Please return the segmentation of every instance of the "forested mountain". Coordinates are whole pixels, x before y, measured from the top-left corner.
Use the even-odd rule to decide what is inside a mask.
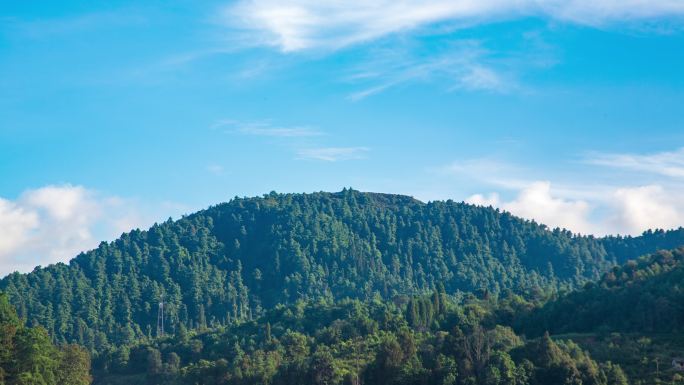
[[[596,283],[587,283],[583,289],[568,294],[554,301],[550,301],[540,308],[536,308],[524,317],[523,312],[519,312],[518,329],[524,331],[529,335],[539,335],[547,330],[553,333],[586,332],[617,332],[676,333],[684,331],[684,248],[679,248],[671,251],[663,250],[652,255],[629,261],[621,266],[615,266]]]
[[[135,230],[63,264],[39,268],[28,274],[11,274],[0,281],[0,289],[6,292],[22,318],[47,329],[57,343],[78,342],[93,351],[103,351],[112,344],[123,345],[156,335],[157,304],[163,296],[166,307],[167,332],[178,333],[182,328],[191,330],[242,322],[258,317],[278,304],[349,298],[367,300],[432,292],[441,282],[450,296],[476,291],[495,297],[505,290],[530,294],[582,286],[587,280],[597,279],[615,264],[663,248],[684,245],[684,230],[648,232],[636,238],[580,236],[514,217],[510,213],[450,201],[423,203],[409,197],[344,190],[338,193],[292,194],[270,194],[257,198],[238,198],[182,218],[153,226],[147,231]]]

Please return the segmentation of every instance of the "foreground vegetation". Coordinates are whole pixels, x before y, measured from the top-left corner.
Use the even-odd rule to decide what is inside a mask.
[[[258,319],[215,329],[181,330],[180,334],[107,351],[97,358],[94,365],[98,384],[116,384],[123,379],[130,384],[274,384],[297,383],[328,384],[539,384],[669,384],[684,383],[681,373],[672,369],[670,361],[684,352],[684,339],[680,334],[684,312],[679,287],[684,269],[684,248],[661,251],[612,269],[599,280],[580,290],[563,295],[550,291],[537,300],[530,300],[509,291],[496,298],[485,292],[478,298],[470,294],[458,299],[448,294],[440,284],[432,295],[395,297],[392,301],[383,301],[380,297],[367,301],[354,300],[306,302],[302,301],[290,306],[279,306]],[[544,330],[556,333],[550,337]]]
[[[491,324],[492,311],[477,302],[462,306],[454,306],[443,293],[435,292],[432,296],[398,299],[398,303],[384,303],[379,300],[364,303],[357,300],[349,300],[336,303],[299,303],[289,307],[279,307],[258,320],[215,330],[186,333],[133,346],[110,350],[95,361],[95,372],[99,384],[241,384],[371,384],[375,385],[404,384],[469,385],[564,384],[607,385],[628,384],[621,366],[608,362],[598,363],[572,341],[554,341],[547,335],[526,342],[509,327]]]
[[[91,383],[90,368],[90,358],[88,352],[80,346],[71,344],[58,347],[53,345],[46,331],[42,327],[32,328],[25,327],[10,304],[5,294],[0,293],[0,385],[86,385]]]
[[[430,295],[398,296],[387,302],[378,295],[373,299],[299,301],[291,305],[279,305],[253,320],[235,320],[228,325],[188,329],[183,325],[170,335],[140,339],[130,344],[110,347],[94,356],[92,373],[97,385],[198,384],[374,384],[535,385],[570,384],[633,384],[682,383],[682,376],[670,367],[669,362],[684,351],[684,339],[677,333],[679,325],[670,321],[682,319],[677,277],[684,268],[684,248],[656,253],[612,270],[596,283],[586,285],[584,289],[563,295],[550,291],[534,301],[509,291],[496,298],[483,291],[480,297],[448,295],[442,284]],[[1,352],[2,384],[88,384],[90,362],[86,352],[74,345],[54,347],[43,329],[24,327],[3,295],[0,299],[0,324],[4,338]],[[667,316],[648,321],[651,331],[634,332],[647,317],[634,318],[635,326],[628,322],[636,311],[627,306],[639,303],[648,312],[654,307]],[[539,330],[547,329],[567,333],[551,335]],[[654,293],[664,294],[653,301]]]

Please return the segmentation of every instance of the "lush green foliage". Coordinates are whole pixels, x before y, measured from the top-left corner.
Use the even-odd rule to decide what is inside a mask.
[[[391,385],[395,384],[474,385],[553,385],[557,384],[598,385],[624,385],[626,378],[619,365],[598,363],[571,341],[553,341],[547,336],[526,343],[508,327],[488,324],[491,315],[491,304],[475,300],[462,306],[455,306],[443,292],[429,296],[409,298],[401,297],[392,302],[347,300],[336,303],[306,303],[301,301],[291,307],[279,306],[259,319],[209,331],[184,333],[147,343],[110,350],[98,358],[95,365],[98,384],[224,384],[228,385],[347,384]],[[414,319],[417,324],[412,327],[409,319]]]
[[[681,332],[684,328],[684,247],[670,251],[660,251],[650,256],[646,256],[615,267],[596,283],[588,283],[583,289],[547,303],[542,307],[529,312],[525,317],[523,312],[519,313],[517,329],[525,331],[529,335],[540,334],[547,330],[554,333],[587,332],[629,332],[664,333]]]
[[[14,308],[10,305],[6,295],[0,292],[0,385],[86,385],[91,383],[90,372],[90,356],[83,348],[76,345],[66,345],[59,348],[52,344],[46,331],[42,327],[32,328],[25,327],[17,316]]]
[[[292,304],[298,301],[384,298],[429,293],[441,283],[449,294],[478,291],[495,298],[508,289],[534,297],[550,289],[571,289],[599,277],[615,263],[660,249],[684,243],[684,230],[650,232],[636,238],[599,238],[578,236],[559,229],[553,230],[496,210],[447,201],[424,204],[409,197],[344,190],[339,193],[293,194],[281,195],[273,193],[260,198],[236,199],[183,218],[157,225],[146,231],[135,230],[65,263],[37,269],[29,274],[13,274],[0,280],[0,289],[5,290],[21,316],[32,325],[42,325],[58,343],[76,342],[98,352],[110,345],[124,345],[156,335],[157,303],[163,294],[167,307],[167,331],[177,334],[181,328],[198,330],[254,319],[278,304]],[[417,307],[414,320],[424,325],[431,318]]]

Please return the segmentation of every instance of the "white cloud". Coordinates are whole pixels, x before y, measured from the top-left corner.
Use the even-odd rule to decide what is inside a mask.
[[[573,231],[598,235],[613,234],[639,235],[645,230],[658,228],[669,229],[684,226],[684,195],[680,194],[684,186],[684,148],[671,151],[664,151],[648,154],[626,153],[595,153],[583,158],[582,162],[536,168],[522,167],[500,159],[480,158],[461,160],[438,169],[439,173],[468,182],[482,192],[494,187],[494,192],[487,194],[478,193],[470,196],[468,202],[479,205],[498,207],[520,216],[533,219],[553,227],[565,227]],[[549,179],[551,171],[554,183],[539,180]],[[502,195],[509,197],[512,192],[514,198],[502,199]]]
[[[669,177],[684,178],[684,147],[674,151],[667,151],[650,154],[632,154],[626,153],[620,154],[608,153],[604,154],[596,153],[591,155],[585,159],[586,163],[602,166],[622,169],[636,171],[653,174],[658,174]]]
[[[0,199],[0,276],[16,270],[24,272],[32,270],[34,266],[67,261],[80,252],[97,246],[101,240],[112,239],[125,231],[152,222],[145,219],[131,207],[130,202],[116,197],[104,196],[81,186],[63,185],[52,185],[25,191],[15,200]]]
[[[675,228],[684,225],[684,201],[678,192],[666,191],[662,186],[656,185],[617,189],[613,195],[615,199],[612,203],[614,207],[614,217],[611,222],[621,232],[631,234],[638,234],[649,228]]]
[[[24,244],[28,238],[27,233],[37,227],[39,221],[37,213],[27,210],[11,201],[0,198],[0,227],[2,230],[0,233],[0,256],[6,255],[16,250],[17,245]],[[0,270],[0,275],[3,273]]]
[[[521,190],[516,198],[507,202],[502,202],[495,192],[488,197],[478,194],[468,197],[467,202],[474,204],[498,207],[520,217],[534,220],[552,227],[560,227],[583,233],[596,233],[597,227],[589,221],[590,206],[586,201],[566,199],[552,195],[551,183],[547,181],[539,181],[533,183]]]
[[[301,159],[314,160],[318,160],[330,162],[349,160],[361,159],[365,158],[369,149],[365,147],[322,147],[318,148],[314,148],[302,149],[298,151],[298,157]]]
[[[240,0],[224,9],[222,20],[227,26],[241,30],[250,36],[254,44],[274,46],[284,52],[291,52],[312,49],[335,49],[380,38],[392,34],[441,22],[459,22],[480,23],[493,20],[517,18],[527,16],[539,16],[559,20],[590,25],[663,17],[676,17],[684,15],[684,2],[677,0],[447,0],[377,0],[355,1],[325,0]]]
[[[591,188],[587,186],[576,186],[572,188],[552,188],[551,182],[545,181],[532,182],[520,189],[515,189],[517,195],[512,200],[503,200],[497,192],[486,194],[474,194],[467,198],[466,202],[482,206],[493,206],[527,219],[533,219],[550,227],[559,227],[585,234],[604,235],[611,234],[638,235],[649,229],[670,229],[684,226],[684,199],[679,192],[679,188],[665,187],[661,185],[656,185]]]
[[[33,190],[26,191],[22,197],[22,204],[27,207],[31,207],[37,210],[44,210],[46,215],[43,215],[58,221],[66,221],[72,219],[76,219],[79,223],[88,222],[90,216],[97,215],[98,207],[97,203],[92,198],[91,193],[81,186],[48,186]]]
[[[498,193],[491,193],[487,195],[479,194],[475,194],[467,198],[466,202],[471,204],[488,207],[493,205],[494,207],[499,206],[500,202],[500,198]]]

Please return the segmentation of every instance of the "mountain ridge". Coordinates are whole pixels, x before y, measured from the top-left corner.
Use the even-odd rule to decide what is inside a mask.
[[[33,325],[43,325],[58,342],[79,342],[94,351],[154,334],[157,300],[163,294],[167,300],[170,329],[182,326],[192,328],[250,319],[280,303],[293,303],[300,299],[385,298],[431,292],[440,282],[452,296],[481,291],[496,295],[508,289],[520,293],[578,287],[597,278],[615,264],[661,249],[684,245],[684,229],[645,232],[641,237],[607,237],[581,236],[513,216],[493,208],[448,201],[423,202],[404,195],[360,192],[347,189],[336,193],[286,194],[272,193],[253,198],[236,198],[172,221],[156,224],[148,230],[135,230],[76,257],[70,263],[38,268],[27,274],[14,273],[0,280],[0,290],[6,291],[19,314]]]

